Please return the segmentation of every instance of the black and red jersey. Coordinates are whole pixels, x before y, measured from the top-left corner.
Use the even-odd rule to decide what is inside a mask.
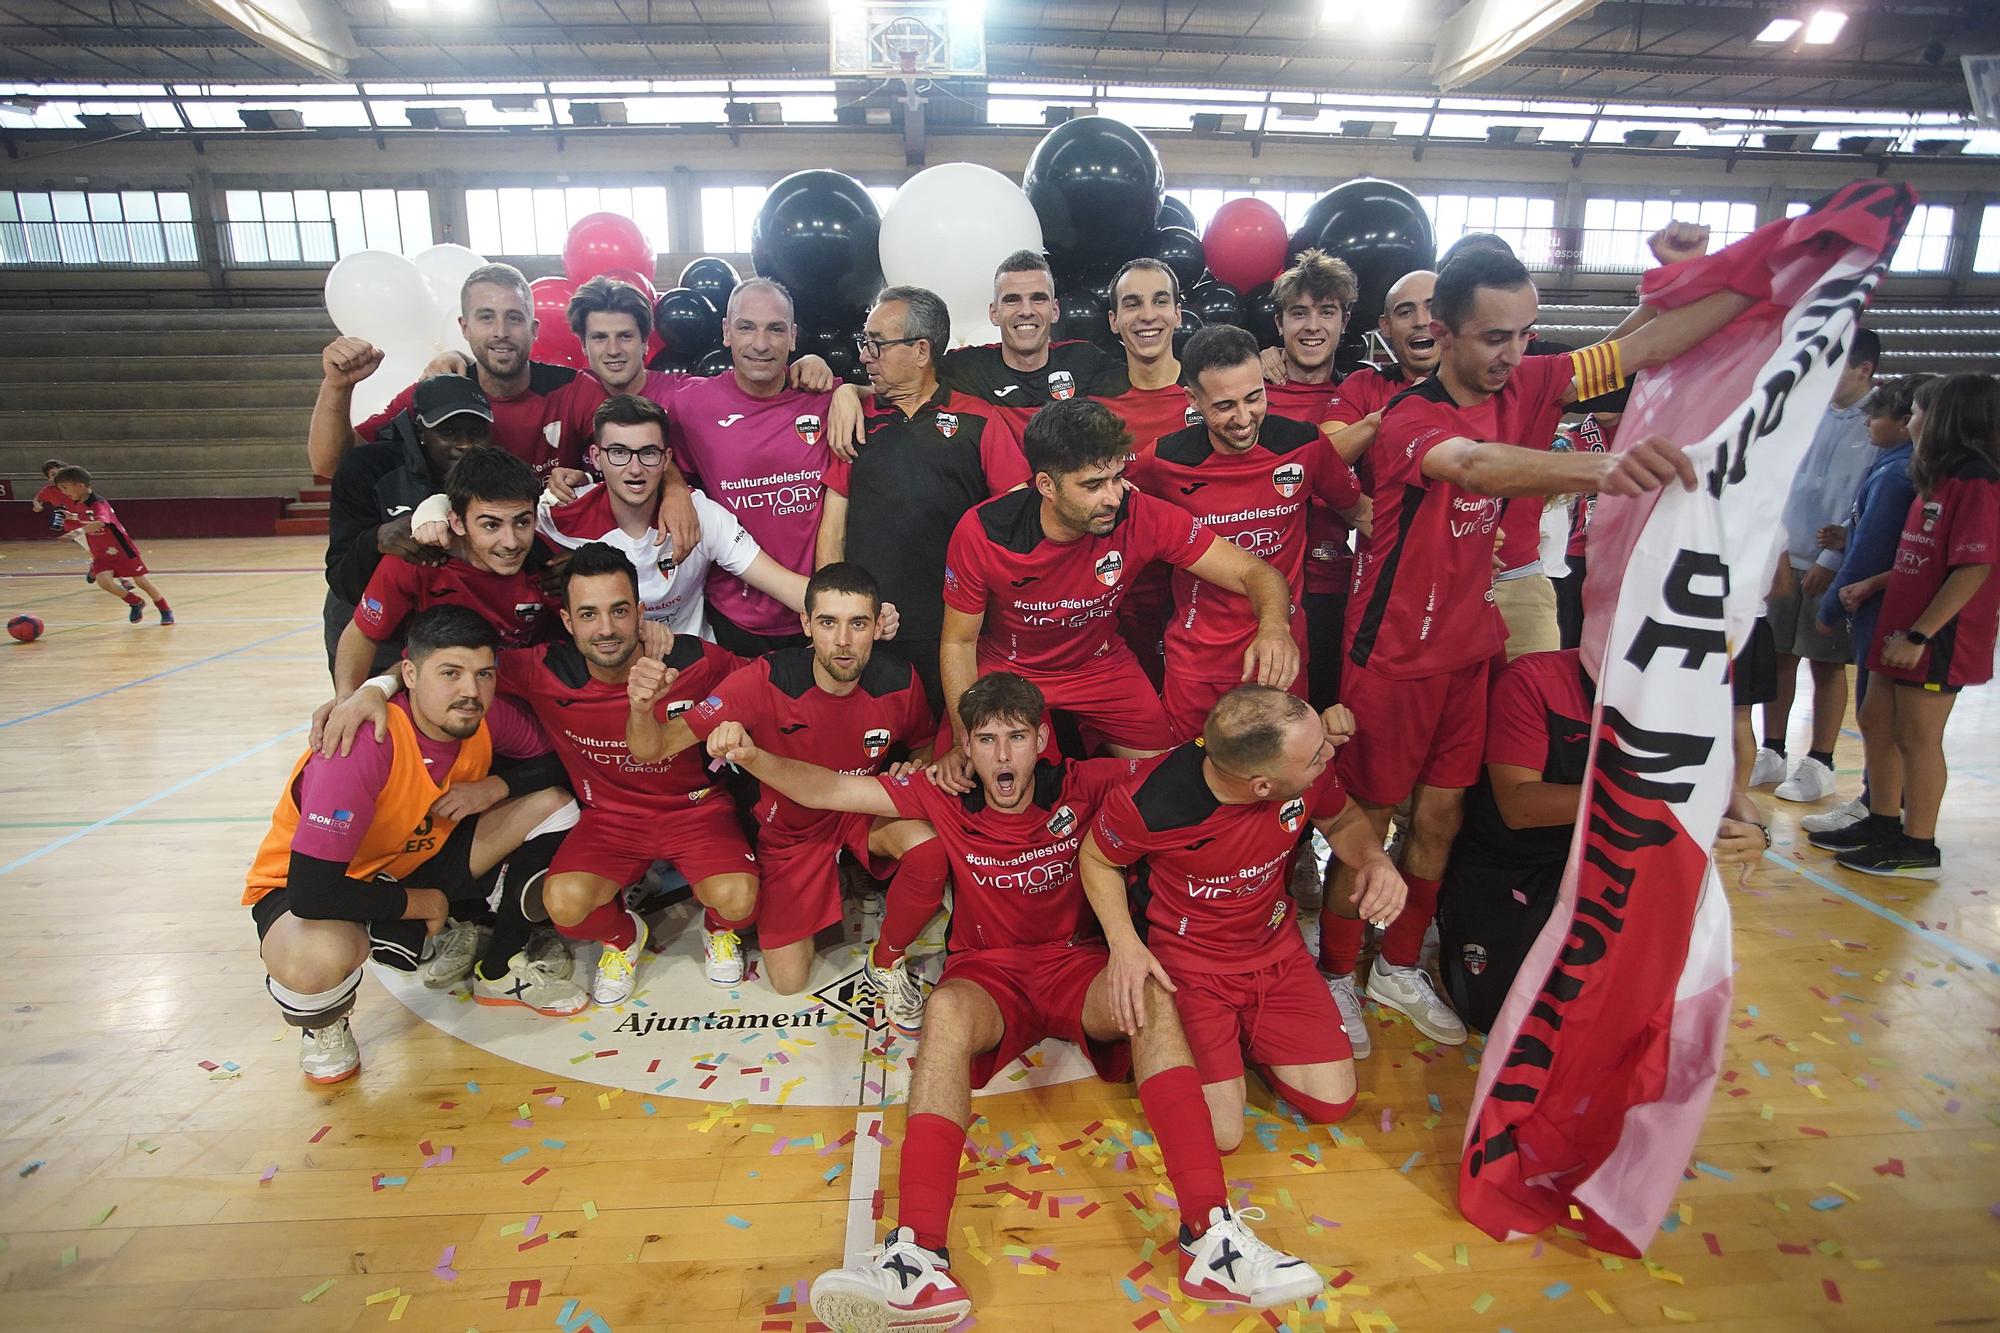
[[[1307,556],[1305,566],[1305,591],[1309,593],[1336,593],[1345,591],[1351,579],[1350,528],[1328,504],[1316,496],[1309,502],[1307,524]],[[1304,383],[1290,380],[1285,384],[1267,383],[1265,387],[1269,413],[1322,429],[1339,429],[1344,423],[1335,421],[1331,414],[1332,399],[1337,387],[1336,382]]]
[[[945,354],[939,366],[940,379],[954,391],[982,400],[1007,422],[1018,438],[1035,412],[1048,404],[1094,393],[1102,378],[1119,367],[1115,358],[1090,342],[1077,340],[1050,343],[1044,365],[1024,372],[1007,365],[1000,344],[959,347]]]
[[[456,558],[437,566],[416,565],[396,555],[385,555],[375,569],[352,619],[369,639],[380,642],[394,638],[415,614],[436,605],[455,605],[474,610],[496,630],[506,648],[524,647],[544,638],[559,621],[557,601],[542,590],[538,574],[525,567],[511,576],[496,574]]]
[[[1928,495],[1919,493],[1911,503],[1884,592],[1869,668],[1881,671],[1880,647],[1887,634],[1908,629],[1920,618],[1954,567],[2000,563],[2000,476],[1982,468],[1972,474],[1942,478]],[[1909,681],[1953,687],[1983,683],[1991,678],[2000,608],[2000,578],[1990,575],[1958,614],[1932,637],[1915,669],[1888,673]]]

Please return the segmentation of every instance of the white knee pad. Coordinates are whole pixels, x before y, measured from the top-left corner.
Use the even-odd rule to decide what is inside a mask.
[[[312,1029],[323,1027],[343,1017],[353,1009],[363,969],[358,967],[332,989],[315,994],[306,994],[295,991],[267,976],[267,988],[280,1007],[286,1021],[291,1025]]]
[[[523,841],[525,843],[545,834],[564,831],[575,827],[580,820],[580,808],[576,800],[572,799],[544,819],[527,834]]]

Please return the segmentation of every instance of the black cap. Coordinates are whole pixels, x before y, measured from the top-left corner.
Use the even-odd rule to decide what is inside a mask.
[[[419,424],[426,428],[435,429],[451,417],[463,414],[474,415],[490,423],[494,417],[487,397],[473,379],[456,375],[437,375],[418,383],[414,391],[412,409]]]

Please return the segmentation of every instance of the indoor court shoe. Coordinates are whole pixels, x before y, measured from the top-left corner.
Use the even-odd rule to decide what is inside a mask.
[[[1899,838],[1902,830],[1900,818],[1886,816],[1876,816],[1865,812],[1860,820],[1836,829],[1808,834],[1808,842],[1816,848],[1842,853],[1863,849],[1885,843]]]
[[[1870,813],[1865,801],[1857,797],[1831,810],[1805,817],[1800,820],[1800,827],[1809,834],[1836,831],[1857,823]]]
[[[1760,747],[1756,753],[1749,785],[1754,788],[1776,784],[1786,779],[1785,756],[1767,747]]]
[[[300,1062],[302,1071],[307,1079],[315,1084],[328,1085],[343,1081],[357,1073],[360,1066],[360,1055],[349,1019],[344,1017],[322,1028],[303,1030]]]
[[[905,958],[885,968],[875,964],[871,953],[865,962],[865,978],[881,1003],[885,1017],[899,1034],[913,1038],[920,1035],[924,1018],[925,996],[921,984],[909,970]]]
[[[745,974],[745,964],[739,935],[733,930],[708,931],[704,926],[703,935],[706,975],[709,982],[719,986],[733,986],[742,982]]]
[[[607,944],[603,946],[591,992],[593,1000],[600,1005],[610,1006],[621,1004],[630,998],[635,989],[637,963],[643,956],[649,933],[645,920],[628,909],[627,914],[634,924],[635,934],[631,946],[622,950]]]
[[[1371,971],[1366,994],[1375,1001],[1404,1013],[1424,1036],[1442,1045],[1462,1045],[1467,1039],[1467,1032],[1461,1020],[1437,992],[1429,974],[1418,968],[1403,969],[1386,964],[1378,958]]]
[[[514,1006],[526,1007],[546,1016],[563,1017],[581,1012],[588,1006],[589,998],[580,987],[566,975],[558,975],[544,963],[531,959],[525,951],[511,957],[507,971],[500,979],[489,980],[476,969],[472,972],[474,1001],[478,1004],[497,1007]]]
[[[545,926],[537,926],[531,932],[526,952],[531,961],[546,969],[550,975],[566,979],[572,978],[574,973],[574,959],[566,941],[559,933]]]
[[[430,940],[431,949],[418,970],[423,984],[429,989],[448,989],[464,979],[471,971],[478,956],[483,952],[488,936],[471,922],[452,920]]]
[[[1906,836],[1900,836],[1871,846],[1840,853],[1836,858],[1836,863],[1845,868],[1874,875],[1934,880],[1941,878],[1941,855],[1934,842],[1927,849]]]
[[[1804,803],[1816,802],[1835,793],[1837,783],[1833,770],[1823,762],[1808,756],[1799,760],[1788,779],[1776,787],[1773,793],[1778,799]]]
[[[1363,1010],[1361,997],[1353,973],[1343,976],[1330,976],[1325,979],[1340,1015],[1343,1027],[1352,1048],[1352,1057],[1357,1060],[1367,1058],[1372,1052],[1372,1039]]]
[[[128,622],[134,624],[140,623],[143,617],[143,604],[129,604],[128,609]]]
[[[172,609],[163,609],[160,613],[160,623],[164,626],[170,626],[175,624],[175,617]]]
[[[823,1272],[810,1286],[810,1304],[815,1317],[837,1333],[876,1333],[905,1329],[949,1329],[970,1313],[970,1298],[948,1270],[949,1255],[918,1246],[910,1229],[898,1228],[889,1233],[882,1245],[847,1267]]]
[[[1193,1238],[1184,1222],[1181,1227],[1179,1249],[1180,1284],[1183,1294],[1197,1301],[1236,1303],[1262,1309],[1310,1299],[1323,1290],[1324,1279],[1311,1265],[1256,1238],[1246,1222],[1264,1219],[1263,1209],[1251,1208],[1235,1214],[1225,1206],[1210,1211],[1208,1228],[1200,1238]]]

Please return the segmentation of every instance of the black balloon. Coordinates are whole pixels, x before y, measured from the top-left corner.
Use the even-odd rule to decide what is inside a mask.
[[[1211,280],[1197,285],[1189,291],[1185,300],[1186,308],[1193,311],[1207,324],[1244,325],[1244,299],[1233,287]]]
[[[1267,348],[1279,346],[1281,341],[1276,324],[1278,308],[1272,293],[1272,283],[1263,283],[1244,296],[1245,325],[1258,339],[1260,346]]]
[[[1149,254],[1163,262],[1174,272],[1181,291],[1185,293],[1200,283],[1206,268],[1205,253],[1201,239],[1189,228],[1167,227],[1155,231]]]
[[[676,285],[696,292],[706,297],[720,310],[725,309],[729,296],[740,280],[740,276],[734,266],[722,259],[710,255],[691,261],[682,271]]]
[[[1092,341],[1101,340],[1107,333],[1108,302],[1099,291],[1091,288],[1073,290],[1058,300],[1063,315],[1056,325],[1055,336],[1058,340],[1069,341],[1077,340]]]
[[[758,274],[776,279],[791,292],[801,319],[844,319],[867,307],[882,285],[879,257],[880,214],[875,201],[857,181],[836,171],[817,169],[790,174],[773,186],[752,226],[752,259]]]
[[[1090,116],[1073,119],[1051,129],[1031,154],[1022,184],[1039,217],[1047,250],[1062,265],[1096,262],[1120,263],[1145,251],[1164,197],[1164,171],[1154,146],[1135,129],[1110,117]]]
[[[654,307],[655,325],[668,354],[679,360],[694,362],[720,346],[722,337],[722,319],[719,309],[707,297],[685,288],[675,288],[661,295]]]
[[[1204,326],[1204,322],[1198,314],[1184,306],[1181,311],[1180,323],[1172,337],[1173,355],[1178,359],[1183,356],[1186,346],[1191,337]]]
[[[798,347],[799,352],[817,354],[824,360],[837,378],[850,379],[859,364],[853,338],[859,324],[857,320],[855,330],[842,326],[827,327],[823,326],[801,331]]]
[[[728,349],[719,347],[709,352],[697,361],[694,368],[694,373],[703,376],[712,376],[731,369],[733,365],[733,359]]]
[[[1182,227],[1199,234],[1201,229],[1193,212],[1187,204],[1172,195],[1163,195],[1156,219],[1156,226],[1162,228],[1173,226]]]
[[[1350,327],[1365,330],[1376,326],[1388,288],[1408,272],[1435,266],[1435,245],[1430,219],[1413,193],[1393,182],[1364,176],[1344,183],[1314,202],[1288,246],[1288,257],[1315,247],[1347,262],[1356,274],[1360,293],[1351,313]]]
[[[696,363],[695,359],[679,355],[672,348],[666,348],[656,354],[647,364],[648,370],[665,373],[693,373]]]

